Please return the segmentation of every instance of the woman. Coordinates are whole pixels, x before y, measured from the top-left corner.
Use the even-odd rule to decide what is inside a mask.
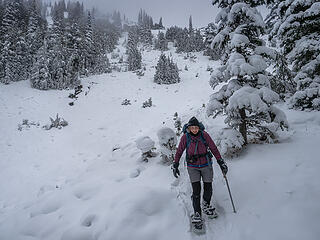
[[[180,175],[179,168],[178,170],[180,158],[186,148],[186,153],[187,169],[192,186],[193,192],[192,197],[194,212],[192,216],[192,223],[202,223],[200,200],[201,186],[201,177],[203,182],[204,187],[202,207],[202,211],[211,218],[217,217],[217,214],[215,210],[211,205],[213,173],[212,161],[211,160],[213,153],[224,175],[227,173],[228,169],[215,144],[207,132],[205,132],[202,124],[194,116],[188,121],[186,132],[181,138],[175,157],[173,165],[173,173],[176,178]]]

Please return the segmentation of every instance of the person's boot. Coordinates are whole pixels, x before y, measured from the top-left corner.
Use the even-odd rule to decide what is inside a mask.
[[[202,209],[203,213],[207,215],[210,218],[217,218],[218,216],[218,215],[214,207],[211,206],[210,203],[209,203],[204,200],[202,204]]]
[[[197,212],[195,212],[191,217],[191,222],[195,224],[196,223],[202,223],[202,219],[201,215]]]

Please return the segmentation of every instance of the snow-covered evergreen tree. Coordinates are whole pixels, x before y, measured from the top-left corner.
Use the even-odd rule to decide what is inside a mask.
[[[156,150],[155,149],[155,142],[148,136],[142,136],[142,137],[137,138],[135,142],[138,149],[140,149],[142,153],[141,160],[147,162],[149,161],[149,159],[156,156],[156,153],[152,151]]]
[[[107,56],[107,54],[99,54],[98,58],[97,59],[97,64],[95,66],[95,72],[96,74],[109,73],[111,72],[111,65],[109,60]]]
[[[137,45],[139,41],[139,37],[138,30],[137,26],[134,26],[130,27],[128,34],[127,45],[128,46]]]
[[[127,60],[128,64],[128,69],[129,71],[133,71],[141,68],[141,54],[138,49],[137,47],[139,39],[138,32],[138,28],[135,26],[133,26],[129,28],[127,43],[126,48],[126,52],[128,56]]]
[[[205,47],[203,38],[199,30],[197,30],[192,34],[191,35],[189,40],[192,44],[193,45],[189,44],[193,47],[190,48],[192,52],[193,51],[198,52],[204,50]]]
[[[189,18],[189,30],[188,28],[190,34],[191,33],[193,32],[192,16],[191,15]]]
[[[205,29],[205,33],[204,38],[205,38],[204,43],[204,49],[205,47],[204,55],[206,56],[210,56],[212,60],[216,60],[220,59],[221,55],[221,50],[218,48],[211,48],[211,45],[213,40],[217,33],[217,26],[213,23],[209,23]]]
[[[226,113],[227,115],[225,122],[240,132],[243,137],[245,145],[249,141],[265,141],[272,142],[276,137],[276,131],[281,127],[287,127],[287,122],[284,113],[272,105],[279,100],[279,95],[270,89],[270,83],[266,69],[268,67],[266,61],[266,56],[272,57],[271,52],[265,45],[264,41],[260,38],[265,26],[260,14],[254,6],[259,3],[255,2],[250,5],[242,2],[234,1],[230,5],[230,1],[213,1],[223,8],[217,17],[219,24],[219,31],[213,42],[213,46],[222,47],[225,53],[225,64],[211,75],[210,85],[214,88],[221,82],[227,83],[217,92],[212,95],[207,108],[207,113],[214,116],[219,113]]]
[[[293,79],[293,75],[291,71],[288,66],[287,61],[285,57],[282,53],[278,53],[276,59],[276,63],[274,69],[273,75],[270,80],[271,85],[271,89],[278,93],[283,100],[286,97],[291,96],[295,93],[296,85],[296,84]]]
[[[47,55],[49,63],[48,65],[50,76],[50,80],[47,85],[48,89],[62,89],[69,86],[65,85],[67,75],[66,70],[67,58],[66,49],[64,45],[64,33],[65,27],[62,21],[63,21],[56,12],[56,16],[53,20],[53,24],[49,30],[46,41],[47,45]]]
[[[163,28],[162,17],[160,17],[159,22],[159,27]]]
[[[183,28],[185,29],[178,31],[177,35],[175,41],[176,39],[176,51],[177,53],[184,52],[189,52],[189,36],[187,28]]]
[[[180,82],[179,71],[177,66],[170,57],[166,57],[166,55],[162,53],[159,58],[156,68],[156,72],[154,76],[154,82],[158,84],[172,84]]]
[[[17,0],[15,1],[11,1],[7,3],[4,11],[0,33],[0,82],[8,84],[13,81],[25,80],[27,76],[27,55],[25,39],[25,33],[26,29],[25,20],[26,22],[25,14],[26,12],[21,0]]]
[[[146,10],[140,9],[138,16],[138,26],[143,26],[147,28],[148,29],[152,29],[153,27],[153,21],[152,17],[148,15],[145,11]]]
[[[32,68],[31,76],[30,80],[31,82],[31,86],[34,88],[42,90],[47,90],[52,83],[50,83],[51,79],[48,66],[49,62],[48,59],[47,50],[45,46],[44,44],[44,46],[40,48],[37,55],[37,59]]]
[[[87,75],[93,72],[93,68],[94,68],[96,52],[95,53],[93,34],[93,23],[92,16],[90,12],[88,12],[87,22],[86,27],[84,41],[84,46],[85,46],[83,54],[84,60],[84,67],[83,65],[84,74]]]
[[[201,35],[199,30],[194,30],[193,28],[191,32],[186,28],[182,29],[176,29],[178,30],[177,35],[175,40],[177,49],[175,50],[179,53],[180,52],[195,52],[204,50],[204,43],[202,35]]]
[[[113,23],[118,30],[121,30],[122,28],[122,26],[121,15],[119,11],[114,11],[112,18],[113,22]]]
[[[44,31],[44,20],[42,20],[41,15],[40,8],[37,4],[36,0],[33,0],[31,3],[30,10],[30,14],[28,26],[26,36],[26,42],[28,50],[29,65],[28,67],[30,70],[35,60],[36,55],[39,48],[43,45]]]
[[[171,128],[164,127],[160,129],[159,129],[157,133],[158,138],[159,140],[160,150],[161,154],[162,162],[166,164],[172,164],[175,155],[177,142],[177,137],[175,133]]]
[[[148,26],[144,25],[142,25],[138,27],[139,41],[143,44],[150,45],[152,44],[152,40],[153,36],[152,35],[151,30]]]
[[[294,79],[297,84],[297,91],[294,95],[291,101],[292,107],[299,109],[320,110],[320,36],[319,32],[320,14],[320,5],[319,1],[313,0],[308,1],[292,0],[285,1],[281,1],[278,5],[277,12],[281,19],[276,23],[271,34],[277,35],[280,40],[281,47],[283,47],[284,53],[293,67],[293,70],[296,74]]]
[[[157,37],[155,44],[155,49],[162,50],[160,51],[164,51],[168,50],[168,43],[166,39],[165,40],[165,35],[164,33],[159,31],[158,35],[158,39]]]
[[[128,56],[127,60],[128,64],[128,70],[130,71],[134,71],[141,68],[141,64],[142,58],[140,51],[138,49],[137,45],[138,45],[136,28],[132,28],[129,33],[128,37],[127,46],[127,52]]]
[[[137,70],[141,68],[141,64],[142,58],[141,54],[137,47],[137,45],[130,45],[132,46],[128,46],[128,60],[127,58],[128,64],[128,69],[129,71],[133,71]]]
[[[180,32],[181,30],[182,32],[182,29],[176,26],[168,28],[166,32],[165,37],[168,41],[170,41],[174,42],[177,38]]]

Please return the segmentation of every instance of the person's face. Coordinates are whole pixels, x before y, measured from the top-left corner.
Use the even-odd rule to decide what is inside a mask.
[[[199,130],[199,127],[197,126],[189,126],[189,130],[194,134],[197,134]]]

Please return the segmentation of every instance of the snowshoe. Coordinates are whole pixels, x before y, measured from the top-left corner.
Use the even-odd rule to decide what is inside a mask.
[[[205,201],[203,201],[203,204],[202,209],[203,213],[207,215],[209,219],[210,218],[211,219],[219,217],[218,216],[218,215],[214,207],[213,207],[208,203]]]
[[[205,230],[203,220],[199,213],[197,212],[191,216],[191,219],[192,231],[197,234],[201,234],[205,233]]]

